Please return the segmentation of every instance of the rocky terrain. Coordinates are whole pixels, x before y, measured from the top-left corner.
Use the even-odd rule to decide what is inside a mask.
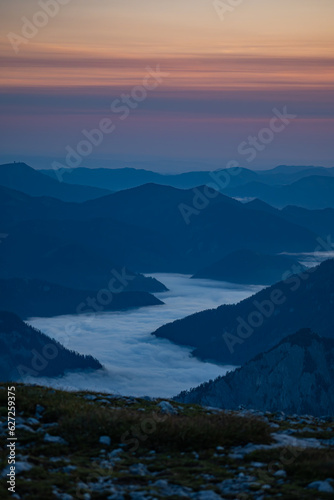
[[[228,411],[148,398],[140,399],[115,395],[85,392],[72,393],[34,386],[18,385],[16,387],[16,494],[8,494],[6,483],[8,451],[3,447],[0,453],[1,477],[0,496],[4,499],[11,498],[33,500],[57,499],[68,500],[75,499],[142,500],[186,498],[200,500],[239,499],[246,500],[293,499],[332,499],[334,494],[334,441],[333,418],[289,415],[283,413],[257,412],[246,410]],[[7,420],[7,387],[3,383],[0,388],[1,425],[0,432],[3,439],[8,437]]]
[[[334,339],[323,338],[308,330],[302,330],[295,334],[287,337],[267,353],[260,354],[240,368],[214,380],[203,384],[196,388],[182,393],[174,399],[181,402],[201,404],[223,408],[236,409],[241,405],[247,408],[274,411],[282,410],[288,413],[320,415],[329,414],[334,416]]]

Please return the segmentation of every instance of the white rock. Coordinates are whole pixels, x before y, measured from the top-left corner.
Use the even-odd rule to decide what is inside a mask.
[[[15,473],[18,474],[28,471],[33,467],[33,465],[27,462],[23,461],[16,461],[15,466]],[[10,471],[10,466],[7,466],[1,473],[1,477],[6,477],[7,475]]]
[[[46,409],[42,406],[38,404],[37,403],[35,413],[37,417],[41,415],[45,410]]]
[[[204,490],[198,493],[197,493],[196,497],[193,497],[197,500],[221,500],[222,498],[221,496],[216,493],[212,490]]]
[[[282,478],[287,476],[287,474],[285,470],[279,470],[275,472],[274,475],[275,477]]]
[[[26,422],[29,425],[39,425],[40,421],[35,418],[31,417],[27,419]]]
[[[310,483],[308,486],[308,488],[313,489],[315,489],[320,492],[329,493],[334,493],[334,489],[333,488],[328,481],[317,481]]]
[[[179,412],[167,401],[161,401],[157,406],[160,408],[162,413],[168,414],[173,415],[171,414],[176,414]]]
[[[64,439],[59,436],[55,436],[47,434],[45,434],[44,439],[45,442],[47,442],[51,443],[67,445],[68,444]]]
[[[250,465],[255,468],[264,468],[265,466],[265,464],[260,462],[251,462],[251,464]]]
[[[147,468],[144,464],[138,463],[140,464],[135,464],[129,467],[130,474],[131,473],[136,475],[145,476],[149,474],[150,474]]]
[[[104,445],[109,446],[111,445],[111,438],[108,436],[101,436],[99,439],[99,443]]]

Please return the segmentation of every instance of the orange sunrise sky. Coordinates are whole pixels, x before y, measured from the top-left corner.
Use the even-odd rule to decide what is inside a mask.
[[[13,147],[21,159],[26,154],[30,159],[62,157],[65,146],[79,140],[82,128],[92,128],[101,118],[111,115],[110,103],[142,82],[149,68],[159,67],[164,76],[159,85],[119,128],[113,138],[105,142],[92,161],[147,159],[154,162],[156,158],[183,159],[189,161],[196,159],[221,165],[235,157],[239,143],[271,119],[273,109],[286,107],[297,116],[288,134],[279,138],[253,168],[270,167],[280,163],[332,165],[332,145],[334,114],[333,90],[334,4],[333,0],[244,0],[234,7],[224,8],[230,3],[210,0],[72,0],[59,2],[56,14],[28,38],[22,35],[27,20],[34,22],[41,3],[32,0],[1,2],[1,64],[0,89],[2,113],[1,132],[4,140],[3,159],[12,158]]]

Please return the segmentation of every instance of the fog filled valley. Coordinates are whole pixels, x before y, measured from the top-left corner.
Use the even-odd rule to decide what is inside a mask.
[[[190,280],[188,276],[159,274],[154,276],[168,287],[169,291],[155,295],[165,303],[160,306],[146,307],[139,310],[132,310],[109,313],[98,313],[90,317],[61,316],[56,318],[29,318],[28,323],[64,344],[67,348],[76,350],[85,354],[91,354],[99,360],[107,370],[102,373],[92,374],[88,377],[82,374],[70,374],[56,381],[40,379],[40,382],[63,388],[95,390],[137,396],[172,397],[182,391],[225,373],[229,368],[210,363],[204,363],[191,356],[191,348],[181,347],[164,340],[153,337],[151,333],[164,324],[205,309],[210,309],[225,303],[238,302],[258,290],[261,287],[235,285],[204,280]]]
[[[151,178],[157,181],[162,179],[147,171],[129,170],[120,187],[116,182],[121,171],[81,170],[86,186],[79,200],[77,194],[82,186],[73,184],[67,172],[37,171],[25,164],[0,165],[1,219],[4,235],[0,249],[2,264],[0,274],[2,310],[15,314],[37,330],[60,343],[66,351],[94,357],[101,368],[88,374],[67,363],[58,365],[57,359],[43,359],[43,355],[27,343],[26,361],[7,374],[17,380],[34,381],[67,389],[90,389],[133,396],[173,397],[245,364],[261,353],[273,348],[286,337],[306,328],[317,334],[333,338],[333,312],[332,305],[334,284],[332,231],[334,226],[333,208],[317,209],[288,206],[281,210],[258,199],[241,202],[224,194],[229,186],[248,186],[257,174],[266,185],[296,182],[296,171],[299,179],[311,179],[313,174],[330,182],[332,169],[280,167],[256,174],[246,169],[164,176],[162,184],[146,183]],[[89,191],[88,184],[99,190],[102,176],[115,184],[116,193]],[[9,367],[8,356],[17,357],[6,333],[2,355],[5,365]],[[217,184],[195,185],[198,181],[211,178]],[[53,197],[41,196],[40,190],[49,190]],[[47,375],[52,364],[55,379]],[[284,410],[284,403],[277,402],[277,409]],[[216,401],[215,406],[225,405],[223,401]],[[254,404],[249,393],[249,408]],[[328,413],[333,402],[328,398]]]
[[[127,176],[116,170],[78,169],[72,179],[69,172],[36,170],[23,163],[0,165],[0,262],[0,396],[5,414],[7,393],[19,399],[16,431],[23,444],[15,467],[22,498],[130,499],[191,498],[196,500],[288,498],[328,498],[332,496],[334,485],[331,474],[333,463],[334,371],[334,207],[326,194],[332,179],[333,169],[283,167],[258,173],[245,169],[158,176],[151,171],[127,169]],[[295,205],[289,205],[288,191],[297,183],[299,197]],[[4,450],[2,477],[13,475]],[[285,449],[297,457],[291,464],[282,458]],[[309,182],[311,178],[313,200],[309,203]],[[0,430],[3,437],[7,431],[6,422]]]

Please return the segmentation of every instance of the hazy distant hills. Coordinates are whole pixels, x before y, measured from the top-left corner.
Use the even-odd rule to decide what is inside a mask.
[[[283,185],[290,184],[299,180],[306,177],[315,176],[334,177],[334,168],[317,167],[298,166],[291,166],[281,165],[269,170],[258,171],[258,179],[263,183],[271,185]]]
[[[295,334],[287,337],[270,350],[257,356],[240,368],[225,375],[191,390],[183,392],[174,399],[180,402],[236,410],[240,406],[250,409],[273,412],[282,411],[288,414],[310,414],[318,416],[334,414],[334,339],[323,338],[313,333],[309,330],[302,330]]]
[[[296,224],[307,228],[318,233],[324,238],[331,236],[334,240],[334,208],[327,208],[319,210],[310,210],[299,207],[291,206],[287,206],[281,211],[281,215],[288,220]]]
[[[265,253],[279,253],[285,251],[297,252],[315,248],[316,238],[315,234],[280,217],[263,211],[251,211],[243,204],[218,193],[212,200],[205,197],[205,187],[196,188],[196,193],[192,190],[182,190],[160,185],[148,184],[140,187],[124,191],[82,204],[80,210],[87,218],[98,217],[108,213],[117,214],[118,220],[126,224],[132,224],[155,232],[168,242],[168,246],[175,250],[169,254],[169,264],[166,270],[171,270],[192,273],[217,261],[225,255],[239,249],[244,248]],[[194,211],[186,221],[181,209]],[[158,270],[153,268],[154,260],[150,270]],[[194,209],[195,205],[201,209]]]
[[[68,281],[74,274],[84,289],[94,289],[101,284],[99,267],[107,260],[105,267],[112,265],[124,266],[142,272],[176,272],[193,273],[216,262],[229,253],[243,248],[269,254],[284,252],[313,251],[317,244],[317,235],[309,230],[284,219],[279,213],[269,213],[265,210],[250,210],[248,206],[218,193],[211,200],[205,197],[205,187],[187,190],[152,184],[148,184],[136,188],[118,192],[98,199],[80,203],[66,203],[50,198],[32,198],[2,187],[1,212],[0,222],[9,235],[0,247],[0,257],[11,272],[6,277],[16,277],[15,270],[18,266],[29,270],[35,265],[46,270],[43,274],[24,276],[52,281],[53,275],[59,279],[62,273],[57,265],[58,257],[65,265],[63,273]],[[77,245],[77,258],[64,256],[65,249]],[[71,287],[79,286],[73,281],[56,282]],[[182,210],[190,210],[190,216],[186,221]],[[89,277],[97,276],[94,284]],[[95,257],[84,257],[91,252]]]
[[[280,280],[285,272],[290,269],[299,269],[301,273],[305,269],[304,265],[299,264],[297,260],[283,255],[266,255],[246,250],[240,250],[228,255],[219,261],[196,273],[192,278],[201,278],[210,279],[242,284],[249,284],[268,285],[276,282]]]
[[[245,204],[245,207],[252,210],[260,210],[283,218],[293,223],[306,228],[318,234],[325,239],[334,235],[334,208],[328,208],[315,210],[307,209],[290,205],[280,209],[275,208],[268,204],[258,199],[255,199]]]
[[[71,184],[77,184],[107,189],[111,191],[118,191],[137,187],[148,183],[152,183],[169,186],[182,189],[186,189],[215,182],[216,176],[225,182],[228,175],[230,187],[235,187],[258,179],[257,173],[247,169],[240,169],[237,175],[233,175],[229,169],[223,171],[216,170],[213,175],[206,171],[197,171],[178,174],[162,174],[143,169],[129,168],[112,169],[102,168],[91,169],[87,168],[77,168],[72,170],[68,169],[63,169],[59,172],[64,182]],[[58,177],[54,170],[42,170],[41,172],[55,179]]]
[[[218,169],[212,172],[204,171],[195,171],[178,174],[163,174],[140,168],[98,168],[94,169],[90,168],[61,169],[58,174],[64,182],[71,184],[77,184],[96,187],[113,191],[128,189],[149,183],[154,183],[183,189],[187,189],[201,185],[216,182],[218,178],[221,183],[219,189],[229,188],[233,188],[253,182],[259,182],[271,185],[282,185],[291,183],[308,176],[334,176],[334,168],[330,168],[306,166],[288,166],[282,165],[273,169],[267,170],[254,171],[246,168],[240,168],[237,174],[231,169]],[[42,170],[41,172],[55,179],[57,178],[57,173],[53,170]]]
[[[255,171],[245,168],[240,168],[237,173],[232,169],[217,170],[213,172],[201,171],[176,174],[162,174],[148,170],[131,168],[111,169],[102,168],[92,169],[87,168],[63,169],[58,173],[51,169],[36,171],[24,163],[15,163],[0,165],[0,185],[34,196],[45,196],[57,198],[66,201],[79,202],[100,197],[111,192],[129,189],[152,183],[182,189],[188,189],[204,185],[216,185],[216,189],[231,197],[244,199],[253,198],[258,198],[278,208],[293,205],[311,209],[334,208],[333,192],[334,184],[334,168],[280,166],[270,170]]]
[[[166,291],[165,286],[154,279],[144,277],[141,273],[158,272],[177,272],[194,274],[203,270],[215,268],[217,279],[230,279],[237,282],[240,278],[240,262],[229,263],[230,278],[218,268],[229,254],[245,249],[249,252],[266,254],[268,260],[280,253],[312,252],[318,245],[318,235],[327,236],[333,227],[333,208],[322,211],[301,211],[294,207],[278,210],[261,201],[244,204],[204,186],[188,189],[183,189],[151,183],[81,202],[65,201],[45,194],[49,192],[45,182],[57,186],[67,186],[22,164],[0,167],[3,173],[11,167],[11,182],[15,180],[15,171],[20,181],[15,189],[0,185],[0,231],[7,236],[1,239],[0,250],[0,279],[34,279],[76,290],[100,290],[108,286],[115,273],[119,276],[119,286],[122,292],[147,292],[152,293]],[[256,283],[266,283],[275,280],[276,275],[266,277],[247,256],[253,274],[247,278]],[[29,190],[32,180],[36,183],[34,194],[42,190],[44,197],[32,196],[16,189]],[[238,182],[246,182],[252,177],[260,175],[243,169]],[[288,168],[282,168],[275,175],[287,175]],[[143,295],[141,304],[148,300]],[[195,172],[196,181],[201,173]],[[68,184],[68,190],[76,187]],[[330,178],[323,177],[327,183]],[[26,186],[23,179],[28,179]]]
[[[32,327],[23,322],[17,315],[7,312],[0,312],[0,381],[21,381],[25,376],[40,377],[55,377],[63,374],[67,371],[86,370],[98,370],[103,367],[96,359],[91,356],[81,355],[64,347],[58,342]]]
[[[43,196],[54,197],[62,200],[79,202],[100,197],[111,192],[129,189],[151,183],[183,189],[188,189],[203,185],[216,185],[216,189],[231,197],[240,198],[258,198],[270,204],[280,208],[288,205],[295,205],[312,209],[334,207],[332,196],[334,181],[334,168],[315,167],[279,166],[270,170],[255,171],[245,168],[240,168],[237,172],[232,169],[224,169],[211,172],[204,171],[190,172],[178,174],[162,174],[142,169],[127,168],[115,169],[100,168],[94,169],[84,168],[64,169],[57,173],[53,170],[36,170],[23,163],[0,165],[0,185],[35,196]]]
[[[99,296],[96,291],[75,290],[39,280],[11,279],[5,280],[0,278],[0,300],[1,308],[8,311],[15,311],[21,318],[25,319],[31,317],[50,317],[59,315],[76,314],[94,314],[98,311],[115,311],[146,306],[159,305],[164,304],[159,299],[146,292],[125,292],[104,294],[102,304],[98,300]],[[92,306],[92,301],[94,298],[97,309]]]
[[[204,311],[163,326],[156,330],[153,334],[161,338],[166,338],[178,344],[194,346],[194,355],[200,358],[235,365],[243,364],[259,353],[271,348],[286,336],[292,334],[302,328],[309,328],[323,336],[334,338],[334,260],[328,260],[320,265],[297,276],[291,276],[282,281],[263,290],[251,297],[235,305],[224,305],[212,310]]]
[[[315,209],[334,208],[334,176],[324,176],[314,175],[309,177],[305,177],[291,184],[280,186],[270,186],[260,182],[252,182],[236,188],[229,188],[224,192],[230,196],[240,198],[258,198],[276,207],[281,208],[290,205],[294,205],[310,209]]]
[[[44,174],[40,171],[35,170],[24,163],[8,164],[0,165],[0,185],[16,190],[21,191],[32,196],[47,196],[56,198],[67,201],[79,202],[99,197],[109,193],[109,190],[94,187],[70,185],[66,183],[60,183],[58,180]]]

